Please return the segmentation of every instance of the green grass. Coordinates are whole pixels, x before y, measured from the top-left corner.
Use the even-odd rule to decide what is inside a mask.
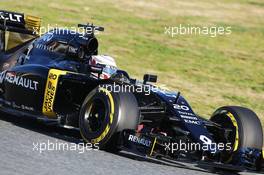
[[[1,9],[12,10],[42,17],[44,26],[50,24],[64,26],[74,26],[78,23],[92,22],[106,27],[106,31],[98,36],[100,43],[100,53],[108,54],[115,57],[120,68],[127,70],[134,77],[141,78],[144,73],[153,73],[159,75],[159,84],[166,84],[170,89],[182,91],[183,95],[188,99],[197,113],[208,116],[219,106],[228,105],[242,105],[253,109],[264,122],[264,7],[262,0],[225,0],[219,1],[205,0],[195,1],[197,0],[179,1],[169,0],[165,1],[159,0],[125,1],[117,0],[110,1],[100,0],[96,1],[84,0],[58,0],[54,1],[48,0],[33,1],[9,0],[0,2]],[[232,33],[229,35],[216,37],[187,35],[178,35],[173,38],[164,34],[164,26],[180,26],[178,24],[196,26],[231,26]]]

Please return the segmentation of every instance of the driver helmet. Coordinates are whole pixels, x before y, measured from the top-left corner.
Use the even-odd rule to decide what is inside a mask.
[[[100,79],[109,79],[112,75],[116,73],[117,69],[117,66],[115,61],[113,57],[105,55],[93,55],[89,61],[89,65],[94,66],[102,66],[103,68],[102,74],[98,75],[97,73],[91,73],[96,76]]]

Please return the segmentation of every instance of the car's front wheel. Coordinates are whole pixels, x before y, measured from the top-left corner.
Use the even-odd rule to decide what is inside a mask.
[[[99,86],[89,93],[83,102],[79,117],[79,122],[80,132],[84,140],[91,143],[97,143],[101,150],[102,149],[115,150],[117,145],[118,135],[122,130],[127,129],[136,129],[138,125],[139,119],[139,111],[137,101],[135,97],[132,93],[128,92],[112,92],[108,90],[110,88],[105,88]],[[111,84],[106,87],[112,86]]]
[[[210,120],[220,125],[222,128],[227,129],[232,131],[228,138],[229,142],[231,143],[232,149],[223,157],[223,161],[227,163],[234,163],[235,159],[234,158],[240,149],[253,148],[260,150],[262,150],[263,142],[263,133],[261,124],[260,120],[256,114],[251,110],[247,108],[236,106],[226,106],[218,109],[214,112]]]

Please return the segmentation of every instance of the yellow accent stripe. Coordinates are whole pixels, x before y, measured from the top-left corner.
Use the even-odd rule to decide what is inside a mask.
[[[233,149],[234,147],[233,151],[236,151],[238,149],[239,139],[238,125],[236,120],[232,113],[228,112],[227,115],[231,120],[233,124],[233,125],[236,129],[235,143],[234,144]]]
[[[156,142],[157,138],[155,137],[152,147],[150,154],[150,157],[153,153],[153,152]]]
[[[64,75],[68,72],[66,71],[65,71],[54,69],[50,69],[48,75],[45,89],[43,105],[42,109],[42,113],[50,118],[55,118],[56,116],[55,112],[54,111],[53,107],[55,100],[56,93],[58,82],[59,77],[60,75]]]
[[[34,34],[40,35],[41,19],[41,18],[33,16],[27,15],[25,18],[26,28],[35,32],[37,32]]]
[[[264,148],[262,148],[262,154],[264,160]]]
[[[109,125],[108,123],[106,127],[100,136],[96,138],[91,140],[91,143],[97,143],[104,139],[104,138],[108,133],[110,131],[110,127],[113,121],[114,111],[114,101],[111,93],[107,89],[100,87],[99,90],[100,92],[104,92],[108,97],[110,101],[110,105],[111,109],[109,117]]]

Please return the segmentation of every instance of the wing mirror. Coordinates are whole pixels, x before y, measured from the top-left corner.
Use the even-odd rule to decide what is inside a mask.
[[[157,75],[145,74],[143,78],[143,83],[146,84],[147,82],[151,82],[156,83],[157,81]]]

